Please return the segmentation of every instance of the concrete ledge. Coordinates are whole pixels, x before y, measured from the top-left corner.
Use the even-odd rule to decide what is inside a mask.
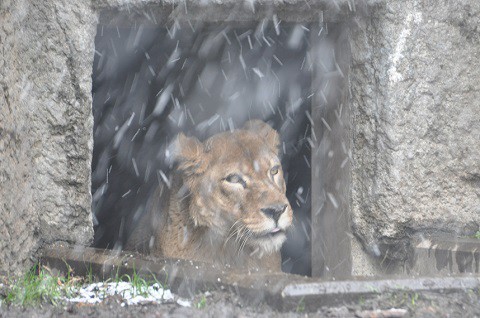
[[[431,237],[428,237],[417,243],[415,247],[415,259],[413,269],[414,274],[428,275],[472,273],[479,274],[480,260],[480,240],[472,238]]]
[[[201,263],[188,261],[161,259],[131,253],[80,247],[75,249],[65,245],[57,245],[44,248],[42,262],[51,268],[63,272],[67,269],[66,263],[72,268],[77,275],[85,275],[90,272],[98,278],[106,278],[118,275],[137,273],[142,276],[154,275],[159,282],[166,283],[175,292],[187,297],[197,292],[215,289],[228,290],[242,296],[249,303],[253,305],[264,301],[273,308],[286,311],[295,309],[301,304],[308,310],[314,310],[322,306],[333,306],[350,301],[354,302],[386,292],[399,291],[448,291],[480,288],[480,276],[476,275],[436,278],[410,278],[367,280],[356,279],[341,281],[327,281],[316,278],[310,278],[282,273],[260,272],[251,273],[245,272],[238,272]]]

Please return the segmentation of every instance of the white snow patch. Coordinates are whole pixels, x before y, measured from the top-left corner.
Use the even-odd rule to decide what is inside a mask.
[[[186,307],[191,307],[191,302],[187,300],[183,299],[179,299],[181,298],[177,299],[176,303],[181,306]]]
[[[108,283],[100,282],[87,285],[82,287],[75,292],[76,296],[71,298],[65,298],[65,300],[70,302],[87,303],[93,304],[101,302],[110,296],[119,295],[123,298],[124,302],[128,305],[132,305],[148,303],[171,303],[175,301],[178,304],[182,306],[190,307],[191,303],[187,300],[182,299],[174,296],[169,289],[163,289],[157,282],[141,290],[137,290],[130,282],[116,282]]]

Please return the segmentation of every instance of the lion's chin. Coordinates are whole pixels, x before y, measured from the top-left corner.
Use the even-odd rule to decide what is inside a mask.
[[[250,239],[250,243],[252,247],[259,250],[259,252],[269,254],[278,251],[286,240],[286,235],[284,229],[276,232],[263,234],[255,235]]]

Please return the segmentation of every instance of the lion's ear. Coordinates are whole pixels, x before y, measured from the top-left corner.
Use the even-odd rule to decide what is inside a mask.
[[[205,156],[203,144],[195,137],[188,137],[181,133],[180,133],[174,142],[173,153],[173,158],[178,164],[179,169],[183,171],[188,175],[199,174],[203,173],[206,168]]]
[[[243,129],[256,132],[257,134],[265,140],[267,144],[271,146],[274,151],[277,152],[280,145],[280,137],[276,130],[274,130],[271,126],[264,122],[260,120],[251,120],[246,122]]]

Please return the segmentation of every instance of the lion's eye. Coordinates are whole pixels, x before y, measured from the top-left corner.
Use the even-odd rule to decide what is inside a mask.
[[[236,183],[241,184],[245,189],[246,187],[246,182],[240,175],[236,174],[229,174],[224,180],[230,183]]]
[[[270,171],[270,173],[272,176],[278,174],[279,170],[279,168],[280,167],[277,166],[273,167]]]

